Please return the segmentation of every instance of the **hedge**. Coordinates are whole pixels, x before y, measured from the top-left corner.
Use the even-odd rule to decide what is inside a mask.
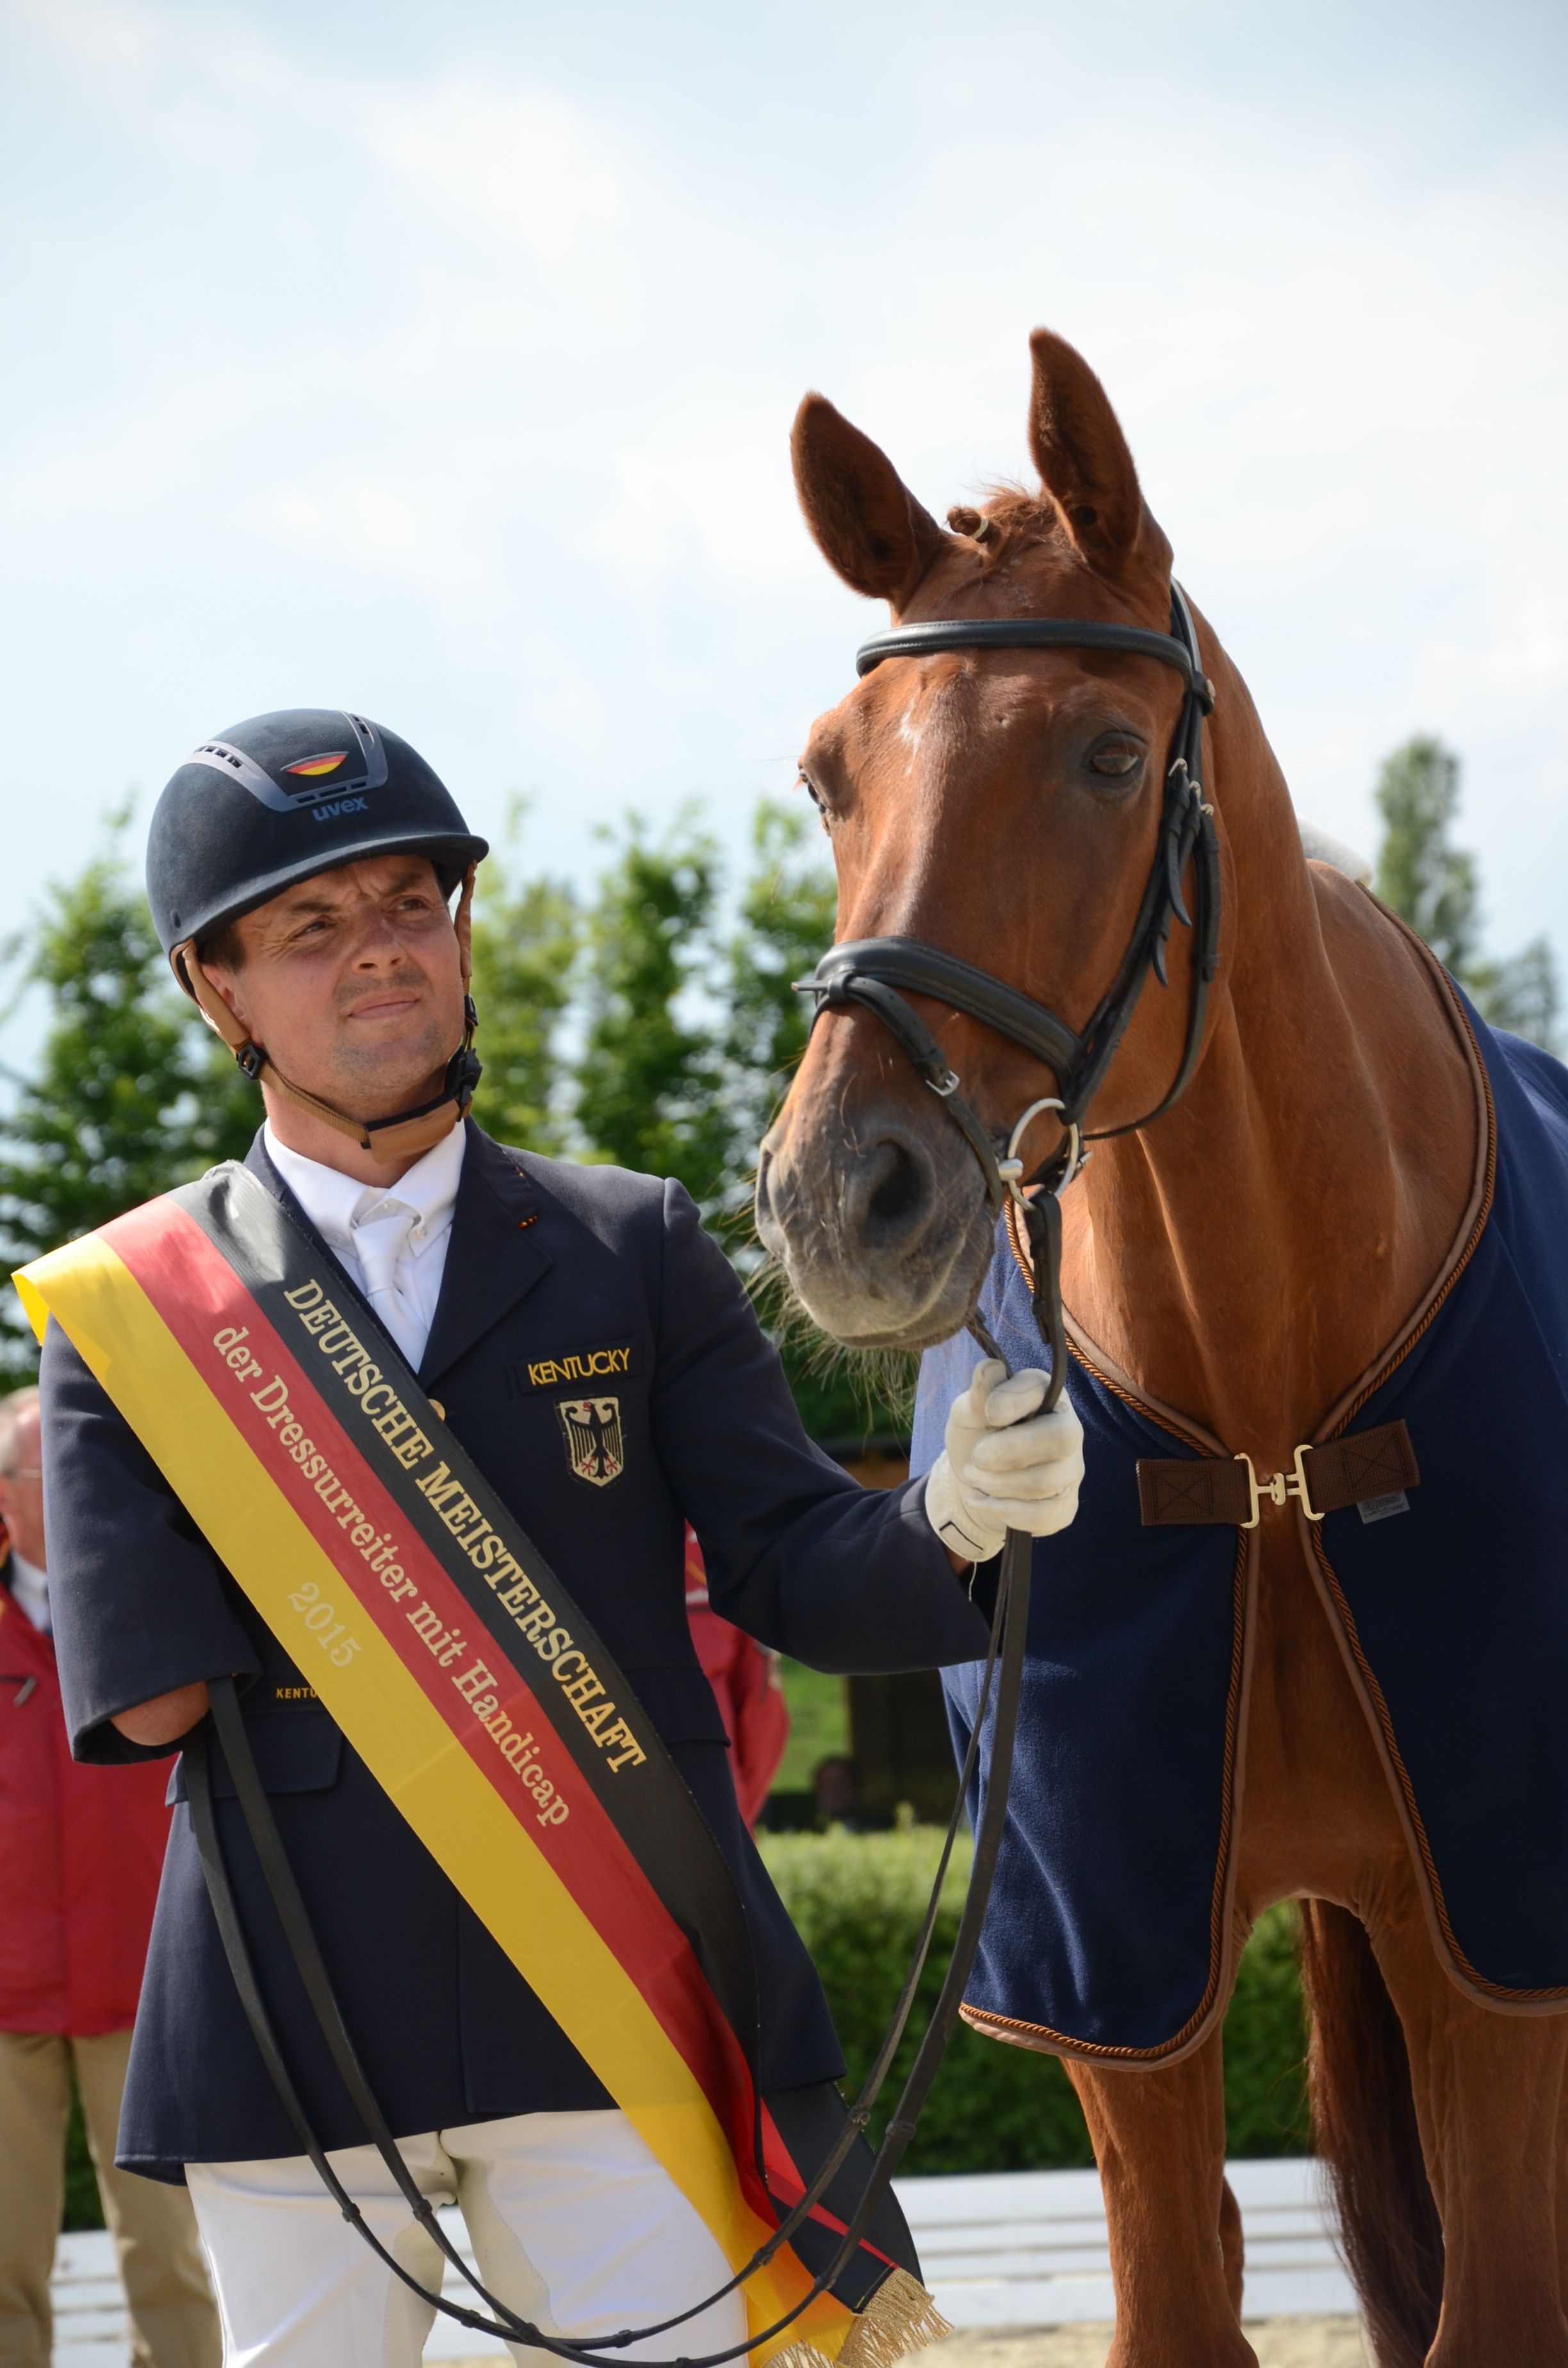
[[[764,1860],[818,1966],[855,2084],[872,2060],[905,1975],[941,1845],[935,1827],[889,1833],[774,1834],[758,1837]],[[1084,2119],[1060,2061],[991,2040],[961,2025],[956,2032],[903,2167],[912,2174],[1087,2166],[1093,2159]],[[1224,2033],[1228,2151],[1233,2156],[1277,2156],[1308,2151],[1303,2022],[1295,1961],[1293,1910],[1279,1907],[1264,1917],[1244,1953]],[[967,1845],[956,1852],[910,2032],[906,2032],[873,2134],[879,2135],[934,2001],[957,1925],[969,1858]]]
[[[853,2081],[858,2082],[871,2061],[903,1980],[939,1852],[940,1835],[930,1827],[898,1832],[761,1835],[762,1856],[820,1970]],[[1093,2160],[1084,2120],[1059,2061],[991,2041],[958,2028],[903,2165],[911,2174],[1084,2166]],[[1244,1953],[1224,2036],[1228,2153],[1233,2156],[1278,2156],[1308,2150],[1302,2069],[1304,2045],[1291,1911],[1280,1907],[1265,1916]],[[935,1941],[911,2024],[917,2034],[931,2009],[956,1929],[968,1862],[968,1844],[960,1844],[949,1873]],[[101,2214],[78,2109],[72,2119],[66,2227],[101,2226]],[[874,2131],[877,2135],[913,2056],[916,2039],[906,2032]]]

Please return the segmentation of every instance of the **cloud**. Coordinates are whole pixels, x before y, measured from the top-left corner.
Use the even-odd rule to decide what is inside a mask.
[[[629,209],[627,190],[608,142],[585,112],[551,91],[497,89],[460,77],[446,79],[428,92],[372,93],[360,116],[368,154],[407,180],[456,231],[488,249],[518,252],[554,281],[597,259],[625,232]]]
[[[1568,621],[1557,450],[1568,331],[1556,292],[1568,226],[1568,147],[1530,97],[1543,51],[1503,13],[1488,24],[1483,69],[1452,27],[1403,44],[1330,9],[1307,45],[1267,39],[1255,11],[995,5],[959,37],[944,10],[801,4],[786,24],[683,0],[662,11],[443,10],[23,0],[11,203],[22,289],[0,464],[18,557],[4,627],[19,677],[9,741],[14,780],[57,783],[51,816],[25,811],[18,853],[48,869],[60,813],[77,825],[130,774],[156,780],[196,729],[327,684],[421,734],[483,802],[525,776],[548,784],[533,826],[544,852],[580,861],[589,823],[635,799],[659,809],[702,784],[738,819],[758,781],[779,781],[810,713],[843,690],[869,611],[827,575],[795,515],[785,437],[803,387],[819,383],[885,446],[931,507],[1026,467],[1027,331],[1043,319],[1076,339],[1108,382],[1187,580],[1249,675],[1305,811],[1363,841],[1377,756],[1416,726],[1443,729],[1465,752],[1499,939],[1562,924],[1568,814],[1558,752]],[[62,711],[80,719],[82,749],[59,754]],[[1511,137],[1485,89],[1511,94]]]

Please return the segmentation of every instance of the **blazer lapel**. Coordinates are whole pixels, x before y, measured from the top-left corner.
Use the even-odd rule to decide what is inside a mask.
[[[358,1299],[362,1297],[358,1285],[354,1283],[267,1155],[262,1132],[258,1129],[243,1164],[281,1204]]]
[[[470,1121],[465,1121],[468,1141],[438,1300],[418,1378],[427,1386],[456,1361],[524,1296],[553,1264],[552,1255],[540,1238],[540,1206],[531,1185],[513,1158]]]
[[[467,1120],[467,1143],[437,1303],[418,1377],[426,1385],[451,1365],[533,1287],[554,1261],[540,1239],[539,1201],[514,1159]],[[278,1199],[357,1297],[359,1293],[267,1156],[259,1130],[244,1164]]]

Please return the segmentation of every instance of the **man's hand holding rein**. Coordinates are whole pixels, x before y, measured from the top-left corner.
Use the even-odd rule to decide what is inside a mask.
[[[1049,1380],[1041,1370],[1024,1368],[1008,1378],[1001,1361],[988,1359],[976,1368],[968,1389],[955,1400],[948,1417],[944,1449],[928,1477],[925,1508],[933,1527],[955,1560],[981,1564],[999,1553],[1009,1527],[1038,1538],[1054,1534],[1074,1520],[1084,1474],[1082,1425],[1065,1393],[1052,1412],[1038,1414]]]

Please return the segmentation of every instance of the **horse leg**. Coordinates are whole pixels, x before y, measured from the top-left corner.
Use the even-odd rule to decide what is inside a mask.
[[[1103,2187],[1117,2302],[1116,2332],[1106,2368],[1256,2368],[1256,2356],[1241,2332],[1239,2316],[1242,2260],[1240,2214],[1225,2182],[1221,2040],[1218,2026],[1202,2046],[1176,2065],[1151,2069],[1108,2068],[1068,2058],[1067,2067],[1087,2120]]]
[[[1559,2261],[1561,2120],[1568,2046],[1568,2015],[1526,2016],[1494,2011],[1464,1996],[1445,1974],[1434,1952],[1409,1867],[1369,1905],[1368,1931],[1404,2031],[1421,2142],[1442,2226],[1444,2261],[1442,2308],[1426,2368],[1568,2368],[1568,2328]]]

